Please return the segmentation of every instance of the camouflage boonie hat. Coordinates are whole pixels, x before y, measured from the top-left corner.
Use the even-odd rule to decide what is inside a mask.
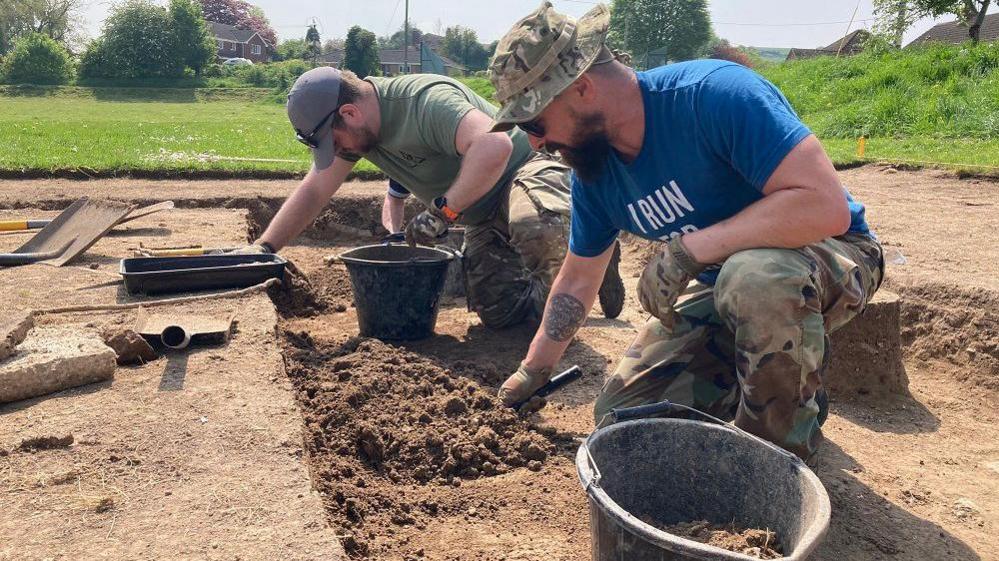
[[[515,124],[532,120],[558,95],[591,66],[602,52],[610,56],[604,45],[610,22],[610,10],[601,3],[577,20],[556,12],[550,2],[545,1],[537,10],[519,21],[499,42],[490,66],[490,78],[496,89],[496,98],[502,105],[494,119],[492,132],[511,130]]]

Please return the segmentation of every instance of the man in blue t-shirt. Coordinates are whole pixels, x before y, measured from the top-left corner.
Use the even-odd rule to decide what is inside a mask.
[[[704,59],[637,72],[618,61],[604,45],[610,14],[601,4],[577,21],[558,13],[547,2],[513,28],[500,42],[490,68],[501,107],[493,131],[518,126],[529,134],[534,148],[557,152],[573,167],[570,250],[550,293],[542,324],[521,367],[504,383],[499,395],[510,404],[526,397],[546,382],[592,305],[615,240],[621,231],[664,243],[640,277],[637,297],[652,316],[603,388],[594,409],[598,427],[613,421],[612,409],[670,400],[724,418],[809,460],[819,444],[827,406],[821,375],[829,354],[828,334],[861,312],[883,278],[882,250],[865,222],[864,207],[843,188],[826,153],[777,88],[754,72],[731,62]]]

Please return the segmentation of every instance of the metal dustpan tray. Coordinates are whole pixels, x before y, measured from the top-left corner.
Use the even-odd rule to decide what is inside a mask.
[[[127,291],[132,294],[139,293],[149,294],[249,287],[272,278],[282,279],[287,261],[276,254],[257,254],[253,255],[224,254],[192,257],[149,257],[129,258],[121,260],[120,271]]]
[[[87,198],[82,198],[74,203],[60,214],[26,243],[6,257],[26,256],[24,263],[39,262],[57,266],[62,266],[79,256],[93,245],[134,208],[134,206],[110,201],[100,200],[92,201]]]

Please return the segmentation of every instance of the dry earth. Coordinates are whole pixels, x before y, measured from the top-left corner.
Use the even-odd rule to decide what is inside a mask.
[[[0,558],[243,558],[335,558],[341,535],[349,552],[377,559],[485,560],[584,559],[590,554],[585,498],[575,479],[571,440],[592,430],[591,406],[599,386],[643,321],[632,289],[644,248],[630,244],[623,264],[630,290],[625,312],[617,321],[591,316],[562,364],[583,366],[585,377],[551,398],[549,406],[526,420],[530,433],[547,439],[552,447],[540,465],[511,466],[504,473],[464,472],[425,481],[385,469],[365,455],[380,442],[389,455],[399,427],[419,427],[419,410],[374,424],[354,450],[342,434],[306,424],[303,462],[302,416],[292,411],[296,399],[307,422],[317,417],[320,392],[339,391],[329,373],[338,359],[355,357],[357,326],[342,267],[325,265],[322,258],[373,239],[383,184],[353,183],[299,243],[284,252],[308,274],[320,304],[277,319],[279,337],[273,336],[274,315],[259,297],[225,303],[240,309],[240,330],[228,346],[185,354],[181,387],[170,388],[179,356],[120,371],[110,385],[84,388],[0,408],[0,447],[13,451],[25,437],[74,434],[76,442],[68,448],[0,456],[0,529],[13,538],[0,546]],[[909,395],[834,394],[819,474],[833,500],[833,525],[815,559],[845,561],[876,559],[999,559],[993,535],[999,527],[999,312],[999,211],[999,184],[934,171],[911,172],[870,166],[841,172],[854,195],[867,204],[869,220],[887,247],[903,254],[906,263],[890,265],[888,286],[903,296],[902,327]],[[182,209],[140,224],[211,245],[246,239],[238,224],[246,208],[253,233],[295,183],[280,181],[56,181],[0,182],[0,208],[57,209],[79,193],[147,203],[172,197]],[[515,368],[532,334],[530,329],[486,331],[457,298],[444,302],[435,337],[401,346],[424,368],[447,373],[455,386],[489,389]],[[53,272],[29,268],[0,270],[0,282],[15,295],[3,308],[50,306],[53,301],[128,301],[113,282],[113,261],[139,240],[162,241],[159,231],[102,240],[83,264]],[[373,347],[378,359],[388,361],[383,372],[405,376],[406,355]],[[46,320],[84,326],[105,320],[53,314]],[[306,468],[321,497],[309,493]],[[278,362],[278,344],[284,348],[286,369]],[[315,516],[321,502],[327,510],[325,520]],[[128,314],[117,314],[113,322],[130,322]]]

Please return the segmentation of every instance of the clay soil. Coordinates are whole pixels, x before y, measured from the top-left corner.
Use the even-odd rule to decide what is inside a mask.
[[[742,529],[732,526],[724,526],[703,521],[681,523],[663,527],[664,531],[674,535],[730,551],[741,553],[757,559],[778,559],[782,557],[781,548],[778,538],[774,532],[763,529]]]
[[[494,401],[495,388],[516,368],[534,332],[529,326],[496,332],[484,328],[460,298],[443,300],[435,337],[397,345],[360,339],[345,269],[323,258],[378,238],[377,219],[384,183],[353,183],[297,244],[282,252],[299,266],[305,279],[274,296],[279,314],[276,331],[254,331],[266,347],[279,344],[285,364],[262,382],[250,376],[199,386],[196,399],[172,392],[173,416],[198,424],[217,406],[239,418],[237,404],[245,400],[257,407],[249,432],[269,422],[264,393],[289,391],[301,414],[302,456],[295,455],[299,437],[278,438],[273,447],[238,445],[239,461],[232,465],[222,427],[209,445],[190,447],[181,429],[168,422],[143,422],[137,445],[101,430],[98,419],[113,427],[128,426],[163,404],[142,395],[142,378],[111,386],[130,390],[114,400],[87,399],[88,430],[58,430],[68,423],[45,421],[77,410],[69,396],[15,409],[18,422],[29,419],[46,430],[3,433],[7,457],[3,481],[20,485],[4,501],[0,523],[20,536],[11,558],[73,558],[73,552],[97,553],[105,538],[135,543],[135,548],[108,549],[110,558],[134,558],[157,532],[154,518],[163,480],[199,510],[167,509],[171,528],[188,528],[154,548],[157,557],[273,558],[279,548],[300,558],[336,558],[338,551],[317,553],[316,543],[338,538],[348,556],[368,559],[464,561],[589,559],[591,545],[586,500],[575,475],[574,448],[593,429],[592,405],[603,381],[644,322],[633,289],[647,245],[627,243],[622,268],[629,291],[624,313],[614,321],[592,314],[560,366],[580,365],[586,375],[550,398],[545,409],[518,417]],[[905,171],[869,166],[840,173],[855,196],[868,205],[868,218],[889,251],[888,287],[902,295],[903,362],[909,385],[907,394],[834,393],[818,472],[834,507],[830,531],[813,559],[834,561],[899,560],[999,560],[995,534],[999,527],[999,245],[999,184],[985,179],[961,179],[940,171]],[[96,181],[84,183],[57,181],[0,182],[0,208],[57,209],[74,190],[144,203],[173,197],[181,207],[247,209],[247,237],[259,231],[294,181]],[[286,500],[279,474],[295,473],[289,462],[307,470],[324,509],[326,527],[307,525],[312,541],[276,524]],[[206,351],[187,365],[188,381],[215,380],[215,371],[266,370],[256,348],[237,334],[235,351],[247,355],[229,364],[226,352]],[[81,467],[90,478],[75,495],[59,474],[72,473],[97,438],[125,449],[113,454],[131,480],[108,467]],[[99,502],[87,503],[52,546],[44,528],[57,520],[56,497],[108,497],[115,502],[105,511]],[[275,529],[238,542],[198,513],[221,512],[225,523]],[[66,437],[70,431],[78,439],[67,449],[15,451],[27,437]],[[197,454],[197,478],[185,480],[171,472]],[[236,487],[238,472],[263,461],[245,487]],[[147,406],[122,414],[120,400],[133,396]],[[213,468],[224,473],[229,495],[222,494],[212,479]],[[288,484],[301,509],[308,509],[308,497]],[[144,505],[144,515],[120,507]],[[161,448],[171,461],[156,463]],[[236,397],[252,388],[253,400]],[[101,463],[112,461],[101,447]]]

